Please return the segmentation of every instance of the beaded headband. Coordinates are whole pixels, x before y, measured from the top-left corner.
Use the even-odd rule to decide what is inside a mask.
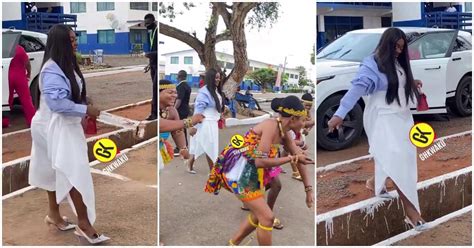
[[[159,90],[169,89],[173,89],[177,87],[176,86],[175,84],[163,84],[159,85]]]
[[[294,116],[306,116],[307,114],[306,110],[296,110],[287,108],[279,107],[278,110]]]

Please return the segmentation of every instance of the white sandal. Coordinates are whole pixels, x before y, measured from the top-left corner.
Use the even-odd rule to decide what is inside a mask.
[[[75,228],[76,226],[76,225],[68,221],[68,218],[65,216],[62,217],[62,218],[66,223],[66,225],[65,226],[61,226],[57,224],[52,220],[51,219],[47,214],[44,219],[44,221],[47,225],[52,226],[59,230],[60,231],[67,231]]]
[[[83,230],[76,226],[74,233],[78,238],[81,242],[81,238],[86,240],[89,244],[95,245],[110,240],[110,238],[105,236],[106,235],[96,233],[95,235],[94,233],[95,238],[91,238],[86,235]]]

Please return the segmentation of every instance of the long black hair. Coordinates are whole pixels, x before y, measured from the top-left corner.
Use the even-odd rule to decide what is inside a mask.
[[[58,65],[69,80],[71,85],[71,89],[72,101],[79,104],[86,102],[86,86],[84,78],[79,68],[70,38],[69,33],[74,31],[68,26],[60,24],[56,24],[48,31],[48,35],[42,66],[50,59],[54,61]],[[82,80],[82,92],[81,92],[74,73],[75,71]]]
[[[222,86],[223,78],[221,74],[221,80],[218,86],[217,87],[215,78],[218,71],[212,68],[208,70],[207,69],[205,76],[205,83],[207,88],[214,100],[216,104],[216,108],[219,113],[222,113],[224,109],[224,104],[221,105],[221,104],[218,97],[216,93],[216,88],[218,93],[223,101],[224,103],[224,99],[222,90]]]
[[[375,59],[377,63],[379,71],[383,73],[387,76],[388,86],[386,97],[386,103],[391,104],[395,99],[400,106],[400,99],[398,93],[399,83],[395,63],[396,59],[404,70],[406,75],[405,93],[407,101],[412,100],[414,96],[417,92],[410,64],[408,49],[408,43],[407,38],[404,32],[397,28],[389,28],[383,33],[375,51]],[[397,43],[400,39],[404,39],[404,45],[402,53],[397,57],[395,56]]]

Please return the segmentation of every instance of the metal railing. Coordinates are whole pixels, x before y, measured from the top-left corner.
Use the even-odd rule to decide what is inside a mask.
[[[33,31],[38,32],[47,33],[52,26],[56,24],[64,24],[69,26],[75,30],[76,27],[77,17],[76,15],[56,13],[40,12],[32,12],[26,14],[27,20],[27,29]]]
[[[472,13],[460,12],[447,12],[440,11],[436,12],[430,12],[426,13],[426,26],[429,27],[448,28],[465,30],[469,31],[473,28],[467,28],[472,26]]]

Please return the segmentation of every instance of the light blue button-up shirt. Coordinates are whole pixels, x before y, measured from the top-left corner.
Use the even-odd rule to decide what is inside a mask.
[[[40,76],[42,81],[42,86],[41,90],[46,103],[51,110],[51,111],[61,113],[70,116],[75,116],[82,117],[86,115],[87,109],[87,105],[83,104],[78,104],[72,101],[71,83],[57,64],[53,61],[49,61],[49,62],[45,64]]]

